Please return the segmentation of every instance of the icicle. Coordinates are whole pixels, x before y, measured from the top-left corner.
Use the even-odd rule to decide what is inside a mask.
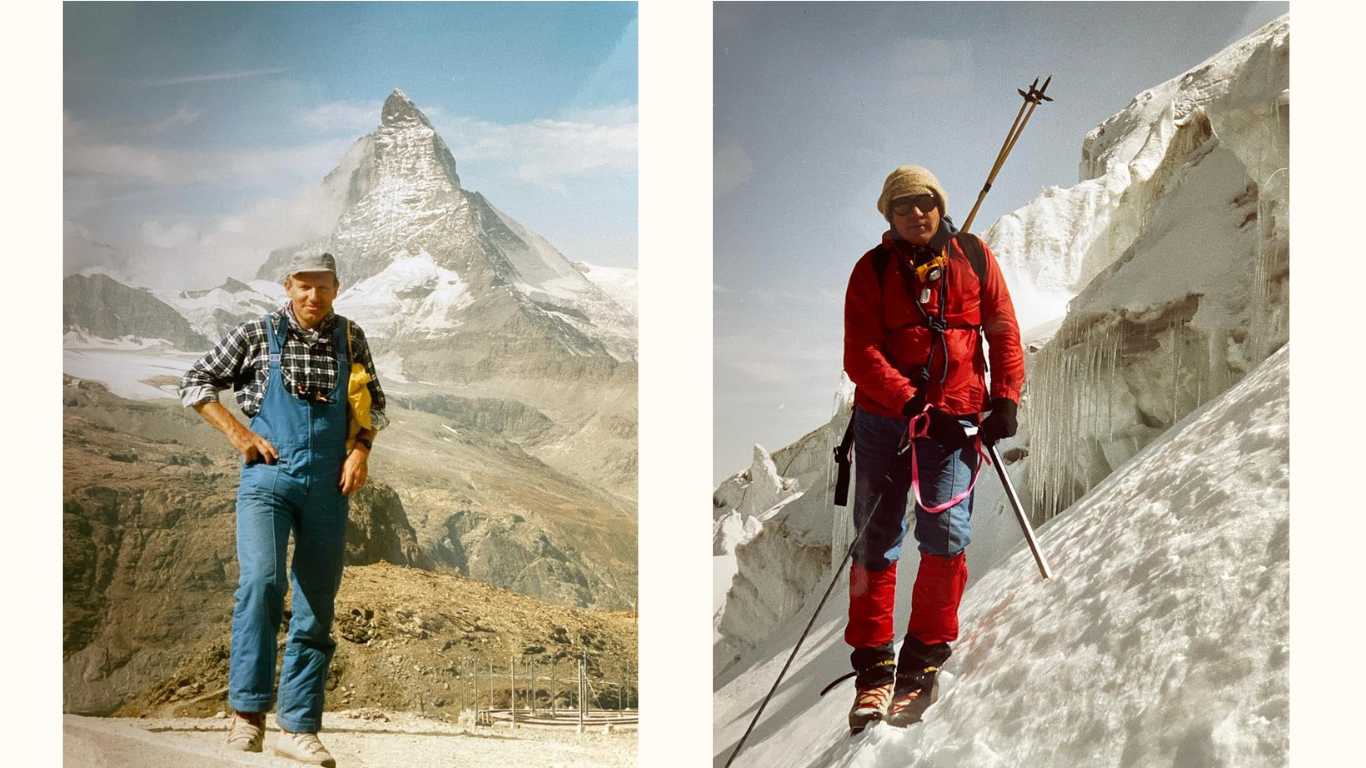
[[[1088,491],[1095,471],[1091,441],[1104,444],[1115,435],[1114,400],[1124,324],[1114,318],[1098,319],[1083,327],[1068,321],[1037,357],[1029,385],[1031,396],[1028,414],[1031,439],[1031,456],[1028,490],[1037,523],[1058,515],[1076,499],[1078,492]]]
[[[1173,321],[1169,328],[1170,336],[1171,351],[1170,384],[1169,388],[1170,394],[1170,414],[1169,427],[1177,422],[1177,390],[1179,371],[1179,354],[1176,321]]]
[[[1286,322],[1285,313],[1273,305],[1274,287],[1272,276],[1275,272],[1272,261],[1277,257],[1277,249],[1268,250],[1265,246],[1268,239],[1275,239],[1275,221],[1265,222],[1264,192],[1277,176],[1289,170],[1283,167],[1271,173],[1258,189],[1256,254],[1253,260],[1253,275],[1250,289],[1249,326],[1247,349],[1249,367],[1263,360],[1271,353],[1274,339],[1280,339],[1286,332]]]

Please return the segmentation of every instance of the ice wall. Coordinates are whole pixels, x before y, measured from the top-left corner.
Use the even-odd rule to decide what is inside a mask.
[[[985,234],[1007,277],[1022,325],[1026,328],[1063,317],[1069,300],[1129,249],[1142,232],[1191,153],[1215,134],[1246,170],[1247,178],[1279,209],[1287,180],[1289,100],[1288,81],[1289,17],[1279,18],[1180,76],[1136,95],[1127,107],[1090,131],[1082,143],[1078,185],[1046,188],[1032,203],[999,219]]]

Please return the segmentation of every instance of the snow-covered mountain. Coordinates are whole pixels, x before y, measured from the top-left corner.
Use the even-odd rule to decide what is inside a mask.
[[[162,301],[176,309],[199,332],[214,342],[239,324],[259,317],[279,308],[286,299],[282,284],[263,280],[254,280],[249,284],[228,277],[223,285],[205,290],[158,290],[154,292]]]
[[[336,309],[360,322],[370,336],[395,342],[389,346],[421,368],[435,367],[463,379],[487,377],[513,361],[499,343],[500,333],[516,337],[519,348],[579,358],[583,373],[596,377],[614,366],[587,362],[600,355],[630,365],[635,359],[635,270],[570,262],[545,239],[492,205],[482,194],[462,188],[453,156],[426,116],[397,88],[384,103],[377,130],[357,140],[321,184],[321,193],[339,212],[330,235],[271,252],[249,285],[233,279],[211,290],[157,290],[156,297],[178,310],[198,332],[212,339],[234,324],[277,306],[284,299],[280,284],[284,264],[296,252],[328,250],[337,257],[343,288]],[[103,253],[106,261],[124,258],[71,224],[66,231],[73,258],[88,261]],[[136,290],[142,289],[105,267],[106,275]],[[457,361],[439,351],[460,349]]]
[[[130,339],[161,340],[180,349],[207,349],[209,341],[202,332],[173,307],[147,289],[128,286],[100,271],[87,270],[67,277],[63,280],[63,330],[73,344],[89,344],[98,339],[109,340]]]
[[[638,316],[638,284],[637,269],[631,268],[598,266],[583,262],[574,262],[574,266],[617,303],[633,315]]]
[[[635,317],[540,236],[493,206],[483,195],[463,188],[451,153],[426,116],[398,89],[385,100],[378,129],[357,141],[322,184],[343,202],[335,228],[324,238],[273,252],[257,273],[260,279],[279,280],[284,263],[297,251],[326,250],[335,255],[345,288],[337,303],[339,312],[380,322],[367,333],[396,342],[414,375],[429,378],[436,372],[470,378],[493,375],[511,362],[502,352],[499,335],[508,334],[525,351],[514,364],[523,365],[527,354],[567,354],[584,360],[602,356],[632,364],[635,354]],[[587,375],[597,375],[601,366],[579,365]]]
[[[837,590],[782,695],[768,709],[788,712],[785,722],[760,723],[743,764],[868,765],[1171,764],[1276,764],[1285,741],[1284,562],[1285,346],[1288,340],[1288,19],[1283,16],[1174,79],[1146,91],[1083,139],[1080,183],[1051,189],[991,227],[986,238],[1001,261],[1025,331],[1028,371],[1018,436],[1000,445],[1012,479],[1040,524],[1046,549],[1072,552],[1088,564],[1054,562],[1060,579],[1043,589],[993,477],[977,485],[963,649],[947,669],[966,688],[960,717],[940,707],[951,726],[869,735],[877,747],[847,749],[841,736],[848,697],[815,698],[821,684],[847,670],[847,650],[840,637],[847,592]],[[714,496],[716,740],[718,763],[729,753],[796,637],[852,535],[846,510],[830,509],[831,453],[849,416],[842,401],[830,422],[771,455],[782,494],[768,509],[744,509],[750,488],[766,499],[775,483],[761,462],[724,482]],[[1087,689],[1086,678],[1128,680],[1130,675],[1168,690],[1183,683],[1202,687],[1196,703],[1172,714],[1185,730],[1158,737],[1139,703],[1117,698],[1114,706],[1063,692]],[[1221,595],[1211,622],[1251,622],[1228,634],[1229,648],[1211,647],[1211,625],[1187,615],[1170,593],[1201,589]],[[1096,540],[1091,529],[1163,530],[1170,521],[1126,518],[1147,492],[1165,501],[1159,512],[1190,528],[1190,536],[1134,540],[1117,532]],[[1149,577],[1181,574],[1179,584],[1159,577],[1108,583],[1085,547]],[[1241,509],[1246,531],[1225,530],[1229,500],[1259,496],[1260,510]],[[1225,694],[1186,666],[1210,660],[1228,672]],[[1224,588],[1245,576],[1271,592],[1260,607],[1251,593]],[[1110,602],[1131,606],[1132,627],[1094,610]],[[1013,694],[1026,683],[1040,686],[1049,706]],[[1204,451],[1232,458],[1216,468],[1189,459]],[[1177,552],[1209,552],[1200,565],[1181,564]],[[1173,657],[1156,662],[1148,649],[1172,649]],[[1192,437],[1192,421],[1217,425]],[[1044,682],[1046,662],[1062,676]],[[1187,473],[1176,479],[1163,466],[1179,466]],[[899,601],[908,608],[910,578]],[[1099,620],[1109,632],[1085,629]]]
[[[558,468],[608,486],[615,493],[634,496],[636,349],[635,270],[571,262],[546,240],[462,185],[453,155],[428,119],[400,89],[386,99],[375,131],[358,139],[321,183],[316,196],[337,212],[334,226],[326,236],[272,252],[249,283],[231,279],[210,290],[146,290],[110,267],[95,267],[102,285],[121,285],[123,290],[77,291],[77,277],[68,278],[66,331],[73,343],[105,349],[137,347],[146,339],[164,339],[181,351],[200,352],[236,324],[277,308],[285,300],[280,280],[283,266],[296,252],[328,250],[336,256],[343,289],[336,302],[337,311],[357,321],[376,347],[382,376],[387,382],[441,389],[470,401],[490,397],[546,412],[559,426],[537,446],[538,455]],[[67,241],[81,246],[72,258],[117,251],[93,246],[88,234],[71,224]],[[155,312],[100,305],[106,297],[144,296]],[[179,314],[189,329],[171,333],[161,315]]]

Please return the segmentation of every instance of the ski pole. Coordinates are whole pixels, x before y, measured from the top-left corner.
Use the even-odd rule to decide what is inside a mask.
[[[767,704],[777,689],[797,654],[801,646],[848,563],[882,501],[886,491],[876,499],[868,516],[860,527],[820,601],[816,607],[787,660],[770,690],[765,696],[746,730],[729,757],[725,764],[725,768],[729,768],[751,734]],[[890,474],[885,477],[888,491],[895,485]]]
[[[1053,99],[1043,94],[1051,81],[1051,74],[1041,87],[1036,88],[1038,81],[1037,76],[1027,90],[1016,89],[1024,100],[989,173],[988,177],[960,231],[967,233],[996,176],[1033,113],[1036,107],[1043,101],[1052,101]]]
[[[1034,533],[1024,513],[1019,499],[1001,460],[994,443],[987,443],[987,448],[1025,537],[1043,579],[1052,579],[1052,572],[1039,547],[1035,538]]]

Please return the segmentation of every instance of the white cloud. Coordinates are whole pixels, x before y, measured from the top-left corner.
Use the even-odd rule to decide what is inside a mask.
[[[155,146],[104,141],[94,136],[79,122],[68,120],[66,124],[64,151],[64,173],[67,178],[102,177],[107,179],[167,185],[206,183],[246,182],[263,185],[282,180],[321,179],[350,145],[346,140],[330,140],[287,148],[267,148],[226,151],[169,149]]]
[[[637,166],[638,138],[638,113],[634,104],[611,107],[571,112],[559,118],[543,118],[521,123],[506,124],[465,117],[446,120],[437,127],[458,160],[483,160],[508,163],[509,175],[522,181],[555,189],[563,180],[601,170],[634,171]]]
[[[150,125],[148,131],[153,134],[160,134],[174,128],[187,127],[197,121],[203,112],[190,110],[187,106],[182,105],[176,112]]]
[[[288,68],[270,68],[262,69],[209,73],[143,81],[142,85],[156,87],[195,83],[253,78],[281,74],[288,72]]]
[[[164,225],[154,219],[143,222],[141,229],[142,240],[146,244],[154,247],[167,249],[178,248],[198,238],[198,233],[195,227],[186,222],[182,222],[172,225]]]
[[[327,133],[343,133],[353,136],[370,132],[379,126],[382,102],[339,101],[323,104],[305,111],[299,115],[298,120],[302,125],[317,131]]]
[[[589,108],[573,108],[566,110],[559,115],[559,119],[571,122],[590,123],[609,125],[626,125],[638,123],[639,108],[637,104],[619,104]]]
[[[170,288],[204,288],[220,284],[226,276],[250,280],[272,250],[325,236],[335,224],[340,208],[338,201],[326,197],[320,186],[310,186],[293,198],[274,198],[261,200],[240,211],[191,224],[182,222],[172,227],[164,227],[154,220],[142,224],[143,240],[153,247],[141,249],[137,260],[139,281],[145,285]]]

